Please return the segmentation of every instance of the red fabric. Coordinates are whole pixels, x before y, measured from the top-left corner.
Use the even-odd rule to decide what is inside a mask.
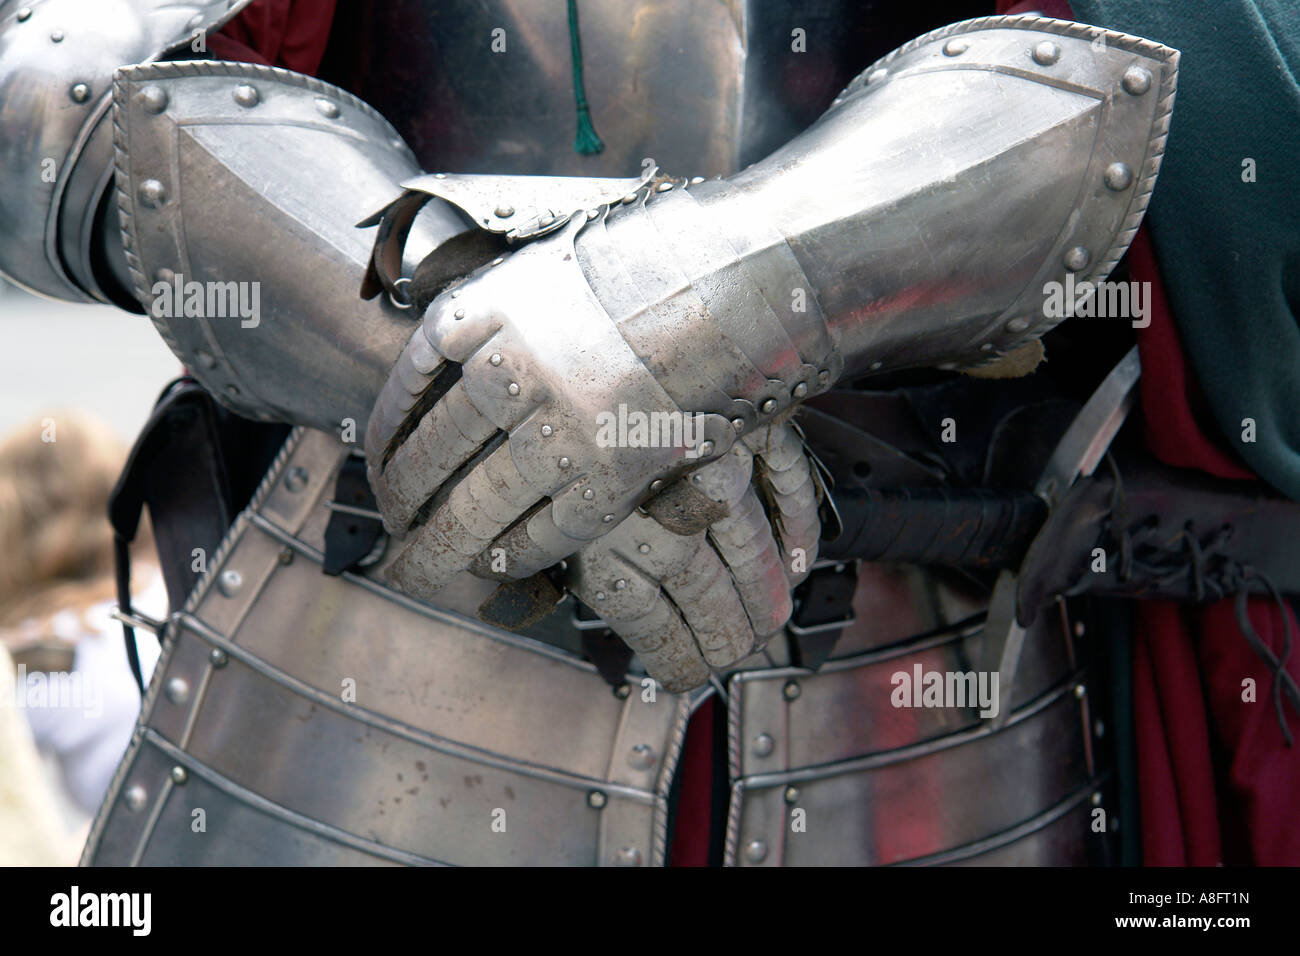
[[[314,76],[319,68],[327,43],[337,0],[256,0],[207,42],[212,58],[271,65]]]
[[[717,699],[711,696],[692,716],[689,722],[678,769],[680,777],[680,789],[670,855],[671,867],[707,866],[709,862],[712,806],[712,768],[714,729],[717,706]]]
[[[1230,599],[1205,607],[1182,607],[1171,602],[1140,602],[1133,665],[1143,858],[1145,864],[1162,866],[1231,864],[1300,865],[1300,830],[1293,821],[1300,804],[1300,746],[1287,748],[1271,699],[1272,677],[1240,632]],[[1147,448],[1164,463],[1231,479],[1255,479],[1252,472],[1214,440],[1203,396],[1188,365],[1162,288],[1156,256],[1144,225],[1129,252],[1130,278],[1151,283],[1151,323],[1137,334],[1143,369],[1140,392]],[[1248,613],[1259,636],[1280,657],[1285,643],[1283,612],[1269,599],[1251,598]],[[1066,0],[998,0],[998,13],[1021,13],[1037,8],[1052,16],[1074,19]],[[1300,737],[1300,723],[1288,704],[1285,712],[1293,735]],[[1255,680],[1256,701],[1243,701],[1243,682]],[[1286,669],[1300,681],[1300,659],[1291,657]]]
[[[1238,634],[1232,603],[1224,601],[1205,609],[1199,616],[1200,641],[1199,654],[1217,745],[1226,755],[1220,788],[1226,862],[1288,867],[1300,864],[1300,829],[1295,822],[1300,805],[1300,721],[1289,703],[1284,703],[1286,720],[1297,745],[1287,748],[1272,701],[1272,678],[1266,666]],[[1287,639],[1282,612],[1273,601],[1256,598],[1250,602],[1249,617],[1258,635],[1280,659]],[[1300,682],[1300,648],[1294,648],[1286,670]],[[1255,702],[1244,701],[1243,681],[1254,680]],[[1297,626],[1294,612],[1288,607],[1286,613],[1293,627]]]
[[[1143,689],[1135,703],[1139,755],[1140,795],[1144,859],[1149,864],[1213,866],[1221,862],[1219,822],[1205,701],[1199,692],[1198,661],[1180,605],[1166,601],[1141,601],[1137,607],[1139,637],[1134,658],[1135,685]]]

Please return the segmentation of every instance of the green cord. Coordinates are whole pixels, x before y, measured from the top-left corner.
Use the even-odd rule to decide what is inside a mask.
[[[604,144],[594,130],[586,100],[584,86],[576,0],[568,0],[568,17],[572,56],[573,85],[577,112],[577,128],[574,145],[575,152],[582,155],[592,155],[602,152]]]

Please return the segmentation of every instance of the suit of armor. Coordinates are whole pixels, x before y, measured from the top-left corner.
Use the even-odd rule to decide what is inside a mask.
[[[726,864],[1077,863],[1109,861],[1108,771],[1088,690],[1092,652],[1065,604],[1021,614],[950,577],[863,561],[823,532],[852,495],[926,486],[942,497],[971,479],[930,430],[938,390],[861,389],[859,379],[916,369],[980,369],[1023,355],[1055,321],[1041,307],[1045,282],[1104,280],[1137,230],[1157,175],[1178,72],[1176,51],[1123,34],[1037,17],[991,17],[933,30],[864,68],[842,44],[818,59],[806,51],[852,18],[832,2],[777,23],[761,4],[655,0],[637,6],[581,3],[582,23],[542,4],[438,2],[420,22],[438,55],[428,91],[361,79],[375,104],[318,79],[253,64],[190,59],[185,47],[246,4],[48,1],[0,6],[0,113],[11,136],[0,206],[17,228],[0,246],[3,273],[41,294],[139,305],[207,392],[245,420],[296,425],[191,588],[175,582],[164,647],[135,736],[87,844],[85,863],[664,864],[683,816],[707,812],[680,799],[679,765],[692,715],[711,707],[722,730],[713,782],[728,802],[716,854]],[[1076,475],[1090,472],[1122,417],[1137,369],[1123,363],[1099,392],[1056,447],[1030,504],[967,496],[979,529],[950,565],[983,570],[1028,509],[1058,502]],[[894,530],[876,557],[930,564],[939,545]],[[114,24],[121,45],[87,61],[76,26],[97,15]],[[604,139],[599,154],[569,149],[575,91],[578,116]],[[670,441],[637,439],[638,414],[676,429]],[[995,419],[965,439],[993,460]],[[814,63],[848,85],[819,100]],[[32,191],[43,155],[54,156],[58,176]],[[394,29],[377,57],[416,42]],[[637,657],[599,644],[612,629]],[[400,19],[419,4],[390,4],[382,16]],[[379,111],[401,120],[417,154]]]

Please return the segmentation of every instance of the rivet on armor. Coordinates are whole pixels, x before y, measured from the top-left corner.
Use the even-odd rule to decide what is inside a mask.
[[[286,546],[282,548],[278,555],[278,561],[280,565],[285,566],[292,564],[295,554],[292,548]]]
[[[625,590],[627,586],[627,582],[626,579],[620,579],[622,578],[616,580],[615,585],[616,590]]]
[[[448,174],[441,172],[434,174],[434,178],[439,179],[445,179]]]
[[[603,523],[612,523],[615,516],[611,513],[604,515],[602,519]]]
[[[1067,251],[1064,257],[1064,265],[1072,272],[1077,272],[1081,271],[1087,267],[1091,259],[1090,252],[1085,248],[1081,246],[1076,246]]]
[[[209,370],[215,367],[216,362],[213,356],[203,349],[198,349],[195,353],[196,362],[204,368]]]
[[[215,668],[223,668],[228,662],[228,656],[226,652],[219,648],[213,648],[209,653],[209,660],[211,665]]]
[[[638,548],[639,552],[643,554],[651,553],[651,545],[647,543],[641,543]]]
[[[466,313],[464,309],[457,309],[454,313],[454,318],[457,320],[464,320]]]
[[[203,14],[197,13],[188,21],[187,28],[191,30],[201,28],[204,22]]]
[[[665,181],[661,183],[656,187],[656,191],[661,193],[669,191],[674,188],[674,183]]]
[[[65,36],[64,32],[60,30],[57,30],[51,33],[50,38],[53,43],[60,43],[64,40]]]
[[[90,98],[91,90],[89,86],[85,83],[77,83],[70,88],[70,96],[73,101],[79,103],[84,103]]]
[[[712,454],[714,450],[714,443],[710,440],[706,440],[699,445],[699,454],[702,456],[707,456]]]
[[[170,775],[172,782],[177,785],[182,785],[186,783],[188,779],[188,773],[184,767],[178,765],[171,768]]]
[[[649,489],[652,493],[656,493],[662,489],[664,484],[663,480],[657,479],[650,484]]]
[[[1147,92],[1151,86],[1152,76],[1148,70],[1136,65],[1128,68],[1125,72],[1122,79],[1122,88],[1131,95],[1139,96]]]
[[[562,457],[558,460],[558,466],[562,469],[566,469],[570,467],[571,463],[570,459],[566,456]]]
[[[593,220],[599,216],[599,209],[594,208],[586,210],[586,214],[588,220]]]
[[[638,770],[648,770],[656,764],[656,755],[654,749],[646,744],[637,744],[632,747],[628,757],[629,765]]]
[[[495,353],[491,355],[489,360],[490,364],[494,366],[500,366],[502,362],[502,357],[499,353]]]
[[[641,856],[640,851],[633,847],[622,847],[617,852],[615,856],[615,864],[622,867],[635,867],[641,865]]]
[[[126,789],[123,795],[123,801],[128,810],[136,812],[143,808],[147,800],[147,792],[144,787],[138,784],[134,784]]]
[[[226,390],[229,395],[236,397],[240,395],[240,389],[235,385],[231,384],[226,386]]]
[[[1051,41],[1042,41],[1034,47],[1032,55],[1035,62],[1044,66],[1049,66],[1055,64],[1059,59],[1061,51],[1059,46],[1055,43]]]
[[[787,804],[793,804],[797,802],[800,795],[800,792],[798,788],[794,786],[788,786],[784,792],[784,799]]]
[[[1074,689],[1074,696],[1078,699],[1083,699],[1087,694],[1087,689],[1085,684],[1077,684]]]
[[[993,343],[989,342],[984,342],[980,347],[982,351],[988,352],[993,351],[994,347]]]
[[[1104,173],[1105,184],[1110,189],[1117,192],[1127,189],[1132,182],[1132,170],[1127,164],[1120,162],[1109,164]]]
[[[736,432],[743,432],[745,426],[745,422],[743,418],[738,417],[731,420],[731,425]]]
[[[553,433],[553,427],[548,424],[543,424],[540,429],[542,436],[546,437],[550,437]]]
[[[138,196],[141,203],[150,208],[157,208],[163,205],[167,198],[167,191],[163,183],[156,179],[148,179],[141,183],[138,189]]]
[[[768,850],[767,845],[764,840],[758,839],[747,842],[745,849],[745,856],[748,861],[754,863],[760,863],[766,858]]]
[[[955,38],[949,40],[945,45],[942,52],[947,56],[953,57],[958,56],[965,52],[969,49],[969,43],[965,39]]]
[[[1098,791],[1093,793],[1091,797],[1091,801],[1094,806],[1100,806],[1102,802],[1102,795],[1100,791]]]
[[[166,108],[169,102],[168,94],[160,87],[155,85],[150,85],[143,88],[140,93],[140,101],[147,112],[154,114],[162,113]]]
[[[161,268],[155,271],[154,279],[158,282],[163,282],[169,284],[173,283],[175,279],[175,274],[173,270],[166,268]]]
[[[886,69],[878,69],[869,74],[866,79],[866,84],[871,84],[878,83],[886,78],[888,74]]]
[[[797,681],[791,680],[786,682],[783,688],[783,696],[788,701],[792,701],[798,698],[801,693],[801,687]]]
[[[1006,328],[1009,332],[1018,333],[1026,331],[1029,327],[1029,323],[1027,319],[1023,317],[1016,317],[1007,322]]]
[[[168,680],[165,686],[165,694],[167,698],[171,703],[179,705],[186,703],[189,699],[190,689],[189,684],[183,679],[179,677],[175,677]]]
[[[509,218],[515,214],[515,210],[512,206],[505,205],[499,206],[495,209],[495,214],[497,217],[502,219]]]
[[[603,601],[607,599],[607,594],[603,591],[598,591],[596,594],[596,599],[599,601]]]
[[[631,685],[625,682],[612,689],[615,697],[621,700],[627,699],[631,694]]]
[[[315,103],[318,112],[326,118],[335,119],[340,116],[340,109],[338,105],[329,99],[321,98],[316,98]]]
[[[32,11],[30,7],[23,7],[17,13],[17,22],[24,22],[30,18]]]
[[[491,261],[490,266],[498,266],[504,262],[504,257],[497,257]]]
[[[593,489],[588,489],[584,491],[582,496],[584,500],[593,500],[595,496]]]
[[[695,176],[690,179],[690,185],[697,185],[705,182],[705,177],[699,176]]]
[[[596,809],[601,809],[606,806],[608,799],[604,792],[597,790],[591,790],[587,796],[587,802],[590,807]]]
[[[807,395],[808,391],[808,387],[806,383],[802,382],[798,382],[792,390],[792,396],[797,399],[800,399]]]
[[[508,386],[507,391],[512,396],[516,396],[520,394],[520,387],[516,382],[511,382]]]
[[[870,364],[869,371],[877,371],[883,367],[883,361],[875,361]]]
[[[822,369],[818,373],[818,379],[821,384],[828,384],[831,376],[829,370]]]
[[[631,194],[624,196],[621,200],[623,204],[630,204],[636,201],[636,194]]]
[[[776,410],[777,404],[774,399],[769,398],[761,404],[761,411],[765,414],[770,414]]]
[[[260,101],[260,95],[256,88],[248,84],[241,84],[234,90],[233,95],[235,102],[239,105],[248,108],[255,107]]]
[[[755,756],[762,758],[768,757],[774,752],[775,746],[775,742],[773,737],[766,733],[761,733],[754,737],[752,744],[752,751]]]
[[[295,466],[289,470],[285,477],[284,484],[287,490],[295,493],[300,491],[306,486],[309,476],[308,471],[300,466]]]
[[[242,575],[237,569],[226,569],[219,574],[218,583],[218,587],[222,594],[228,597],[232,597],[239,592],[243,583]]]

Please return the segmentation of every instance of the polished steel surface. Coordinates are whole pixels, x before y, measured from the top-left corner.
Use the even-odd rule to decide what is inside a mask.
[[[207,36],[244,7],[250,0],[8,0],[0,5],[0,125],[6,132],[0,140],[0,220],[6,225],[0,239],[0,274],[39,295],[77,301],[108,301],[92,273],[90,258],[94,216],[109,181],[112,161],[111,85],[114,72],[121,66],[152,61],[175,49],[188,49],[197,35]]]
[[[418,172],[413,155],[385,120],[351,94],[304,76],[259,65],[201,61],[157,64],[124,69],[116,76],[114,121],[117,129],[117,198],[134,292],[173,351],[218,399],[247,417],[296,423],[341,432],[349,420],[357,441],[364,432],[371,406],[412,327],[412,317],[383,298],[361,301],[359,293],[374,233],[355,224],[391,196],[398,183]],[[416,258],[467,228],[459,215],[436,199],[422,211],[407,247]],[[188,290],[196,282],[205,294],[193,309]],[[236,292],[242,304],[257,304],[257,314],[232,308]],[[230,295],[213,300],[213,289],[230,289]]]
[[[756,734],[780,720],[779,711],[767,711],[764,725],[736,719],[736,695],[745,691],[733,678],[731,724],[733,789],[725,859],[732,865],[878,865],[955,860],[975,848],[1012,840],[1070,796],[1095,787],[1085,710],[1075,693],[1076,679],[1068,680],[1016,710],[1007,725],[996,731],[988,721],[954,732],[908,744],[897,720],[894,724],[900,746],[817,764],[798,764],[777,748],[779,770],[742,776],[737,773],[739,753]],[[1079,823],[1071,840],[1061,841],[1063,863],[1078,855],[1077,846],[1090,839],[1105,840]],[[803,694],[787,699],[787,715],[796,713],[805,701]],[[858,696],[859,709],[889,695]],[[821,723],[823,735],[830,726],[839,729],[843,723]]]
[[[552,647],[502,632],[449,610],[415,604],[362,577],[325,577],[319,565],[324,506],[347,448],[321,432],[296,432],[246,515],[238,521],[184,608],[173,614],[171,636],[146,701],[143,720],[88,842],[85,860],[91,863],[574,863],[662,862],[666,849],[667,793],[690,711],[700,698],[639,692],[617,696],[587,662]],[[189,825],[193,808],[204,807],[210,832],[194,837]],[[174,700],[159,690],[179,677],[195,692]],[[239,573],[240,587],[219,587],[231,570]],[[142,787],[146,801],[124,799]]]
[[[1074,274],[1091,281],[1106,276],[1140,224],[1159,167],[1176,81],[1178,53],[1147,40],[1093,28],[1035,16],[970,20],[921,37],[880,61],[854,81],[812,127],[763,161],[724,181],[659,180],[481,268],[434,300],[379,398],[367,438],[371,475],[389,531],[404,535],[427,501],[436,505],[430,521],[414,532],[400,568],[406,586],[430,594],[487,548],[501,548],[509,562],[528,563],[504,531],[534,506],[547,509],[549,557],[558,561],[621,522],[663,482],[726,451],[733,439],[831,386],[842,372],[981,365],[998,359],[1056,324],[1043,307],[1043,284]],[[688,460],[681,449],[608,448],[594,442],[598,414],[621,406],[698,418],[708,452]],[[457,370],[462,378],[430,406],[417,398]],[[1145,88],[1121,82],[1136,69],[1153,77]],[[490,515],[476,512],[477,499],[488,498]],[[1046,42],[1055,56],[1032,56]]]
[[[787,623],[792,609],[790,588],[801,582],[816,559],[820,527],[809,464],[794,430],[782,424],[758,430],[751,441],[735,444],[728,455],[696,471],[692,485],[711,500],[725,506],[728,513],[691,534],[671,530],[649,515],[634,513],[612,532],[580,549],[569,564],[568,587],[636,652],[649,674],[674,693],[705,686],[713,669],[726,668],[767,643]],[[772,503],[773,517],[766,513],[759,497]]]
[[[577,0],[582,69],[591,122],[604,147],[591,156],[575,153],[576,112],[573,57],[565,3],[534,0],[387,0],[354,17],[363,31],[334,41],[347,52],[348,72],[336,80],[379,108],[406,136],[431,171],[624,177],[635,174],[646,157],[688,176],[727,175],[766,154],[811,122],[851,75],[855,38],[871,34],[872,16],[854,0],[802,0],[798,5],[751,0]]]

